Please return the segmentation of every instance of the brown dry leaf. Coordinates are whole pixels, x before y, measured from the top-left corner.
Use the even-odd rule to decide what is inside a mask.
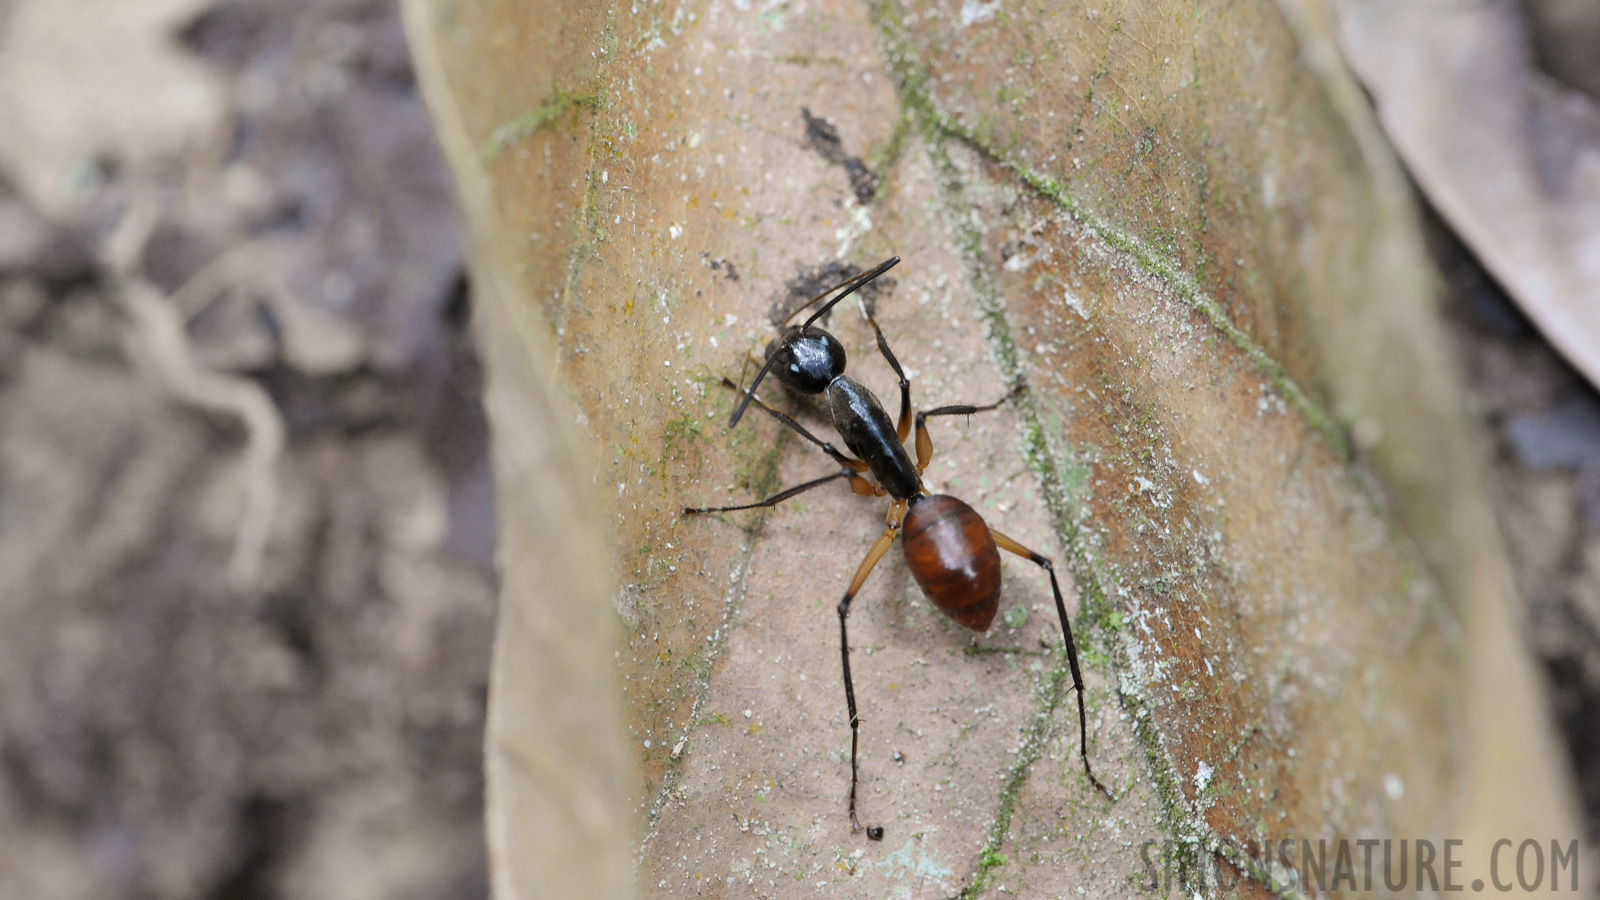
[[[216,75],[177,47],[175,31],[210,4],[211,0],[14,0],[0,19],[0,166],[32,203],[57,218],[65,219],[98,188],[98,166],[108,161],[138,170],[153,162],[167,160],[213,135],[224,111],[222,89]]]
[[[622,584],[612,601],[628,636],[618,655],[628,711],[629,757],[644,770],[642,887],[653,896],[808,896],[826,888],[868,896],[1124,894],[1148,882],[1145,845],[1197,847],[1228,892],[1258,896],[1289,873],[1262,862],[1262,838],[1448,834],[1484,811],[1566,834],[1561,778],[1508,613],[1503,556],[1477,490],[1478,467],[1428,304],[1428,277],[1400,179],[1316,18],[1302,8],[1210,3],[758,2],[609,5],[414,0],[409,19],[455,168],[469,186],[488,176],[475,227],[491,230],[521,278],[484,317],[486,341],[525,340],[523,353],[491,357],[491,383],[507,397],[543,398],[545,365],[577,410],[555,426],[586,436]],[[685,519],[682,506],[738,502],[829,471],[827,461],[758,415],[725,429],[733,398],[720,385],[772,336],[768,318],[841,260],[866,266],[895,252],[905,258],[878,300],[879,317],[922,406],[992,400],[1020,381],[1031,388],[997,413],[938,424],[930,486],[966,497],[996,526],[1066,564],[1087,669],[1091,756],[1119,799],[1099,798],[1078,768],[1075,717],[1046,582],[1032,566],[1006,563],[1006,622],[976,641],[932,610],[894,554],[874,574],[851,611],[852,665],[862,711],[862,818],[888,830],[881,845],[848,833],[849,736],[839,684],[835,603],[882,520],[883,504],[823,489],[770,511]],[[568,760],[573,784],[622,782],[613,755],[580,761],[607,722],[598,707],[589,730],[491,728],[489,821],[501,897],[623,891],[610,873],[571,867],[570,847],[607,837],[612,817],[583,815],[555,771],[522,760]],[[527,621],[596,614],[582,598],[507,585],[491,709],[506,724],[603,688],[603,674],[540,681],[524,661],[555,653],[577,673],[577,658]],[[861,317],[847,303],[829,325],[851,354],[850,373],[887,398],[894,384]],[[597,564],[506,528],[506,564],[569,570]],[[526,469],[500,455],[501,509],[539,516],[523,489],[574,475]],[[783,399],[804,420],[826,428],[807,404]]]
[[[1594,384],[1600,385],[1600,112],[1591,96],[1556,84],[1534,69],[1518,4],[1473,2],[1393,3],[1382,0],[1332,0],[1341,22],[1342,46],[1374,99],[1384,128],[1431,202],[1558,350]]]

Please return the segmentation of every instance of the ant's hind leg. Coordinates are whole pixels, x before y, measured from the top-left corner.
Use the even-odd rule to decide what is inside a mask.
[[[1116,799],[1114,793],[1098,780],[1092,770],[1087,752],[1087,737],[1086,714],[1083,696],[1084,689],[1075,644],[1060,587],[1051,560],[1033,551],[991,527],[990,533],[999,548],[1025,558],[1046,570],[1049,575],[1054,598],[1063,632],[1070,670],[1076,695],[1080,724],[1080,749],[1085,771],[1090,781],[1099,791],[1112,800]]]
[[[887,551],[898,533],[898,524],[893,524],[874,543],[859,567],[838,607],[840,627],[842,668],[852,740],[851,757],[851,783],[849,797],[849,813],[853,833],[861,831],[856,808],[858,776],[859,721],[851,674],[847,624],[847,618],[851,602],[872,570]],[[869,839],[881,840],[884,834],[881,827],[874,826],[867,829]]]

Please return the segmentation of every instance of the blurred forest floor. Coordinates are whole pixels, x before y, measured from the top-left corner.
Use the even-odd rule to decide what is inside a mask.
[[[0,169],[0,898],[468,898],[488,894],[481,823],[483,715],[494,609],[494,502],[457,225],[446,174],[413,82],[396,8],[378,0],[229,0],[200,11],[176,36],[175,51],[203,61],[222,86],[221,129],[158,166],[98,158],[80,177],[83,200],[65,220],[26,200],[14,173]],[[1557,357],[1438,221],[1430,224],[1449,289],[1446,308],[1466,378],[1494,443],[1496,498],[1528,608],[1528,636],[1550,676],[1553,704],[1579,771],[1591,840],[1600,837],[1600,396]],[[172,353],[126,298],[125,274],[102,258],[120,217],[131,206],[153,210],[132,267],[174,308],[195,364],[264,389],[284,431],[281,455],[265,480],[248,455],[261,430],[222,408],[201,409],[163,379]],[[267,511],[257,555],[239,524]],[[271,501],[252,507],[252,487]]]
[[[1554,716],[1572,758],[1589,844],[1600,842],[1600,394],[1558,355],[1440,222],[1433,219],[1429,224],[1437,259],[1446,278],[1445,316],[1474,410],[1488,427],[1493,455],[1491,494],[1512,559],[1519,594],[1526,606],[1525,636],[1546,671]]]
[[[0,171],[0,898],[468,898],[488,895],[482,831],[482,732],[495,597],[493,499],[457,224],[448,179],[415,87],[396,7],[389,2],[254,0],[216,4],[181,30],[173,51],[202,60],[223,87],[220,133],[193,144],[186,157],[133,172],[118,159],[97,160],[74,219],[52,222]],[[265,389],[285,429],[264,551],[248,585],[236,589],[229,575],[251,470],[239,416],[177,402],[158,376],[171,352],[127,314],[116,278],[98,256],[130,202],[155,211],[137,268],[182,316],[193,359],[209,371],[242,375]]]

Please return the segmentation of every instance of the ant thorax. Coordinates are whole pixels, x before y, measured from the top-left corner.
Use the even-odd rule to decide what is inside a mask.
[[[898,437],[895,425],[876,397],[869,389],[850,378],[840,375],[827,386],[827,403],[834,426],[849,449],[869,466],[878,483],[895,499],[908,499],[920,493],[921,481],[916,466]]]

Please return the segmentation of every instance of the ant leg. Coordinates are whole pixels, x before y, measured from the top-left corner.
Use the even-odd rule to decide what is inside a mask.
[[[999,548],[1028,559],[1048,571],[1060,621],[1063,631],[1070,669],[1076,694],[1080,724],[1080,749],[1086,774],[1093,785],[1109,798],[1115,800],[1115,794],[1098,780],[1092,771],[1087,751],[1087,738],[1086,715],[1083,697],[1084,688],[1075,646],[1063,598],[1051,560],[1033,551],[991,527],[990,532]]]
[[[999,407],[1016,392],[1015,390],[994,403],[982,406],[964,405],[944,406],[918,413],[916,417],[916,435],[917,469],[919,475],[923,473],[932,460],[933,445],[925,423],[928,418],[941,416],[970,415],[980,412],[991,411]]]
[[[763,500],[748,504],[721,507],[683,508],[683,514],[690,515],[743,510],[758,508],[770,507],[813,488],[840,478],[849,478],[852,482],[852,489],[855,490],[855,481],[866,482],[847,470],[841,470],[829,475],[795,486]],[[855,492],[861,493],[860,489]]]
[[[898,378],[901,403],[897,431],[899,440],[903,443],[910,437],[912,424],[910,397],[910,383],[897,359],[892,352],[884,335],[876,320],[872,311],[864,306],[867,318],[875,333],[878,347]]]
[[[752,395],[751,402],[781,423],[793,430],[804,439],[818,447],[843,467],[858,473],[867,471],[868,465],[863,461],[844,456],[831,443],[823,441],[815,436],[791,417],[767,405],[757,397]],[[742,393],[742,389],[724,376],[723,385]]]
[[[843,676],[852,737],[851,766],[851,784],[849,798],[849,813],[853,834],[861,831],[856,809],[858,773],[859,720],[850,669],[849,647],[846,622],[851,602],[872,570],[887,551],[898,533],[899,525],[896,521],[874,543],[863,560],[838,607],[841,635],[841,651]],[[882,840],[882,828],[868,828],[869,839]]]

